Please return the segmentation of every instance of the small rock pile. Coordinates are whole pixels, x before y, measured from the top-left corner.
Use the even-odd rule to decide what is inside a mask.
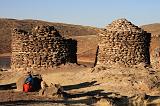
[[[119,19],[114,21],[110,24],[103,30],[101,32],[98,37],[99,37],[99,44],[97,62],[97,66],[98,64],[105,65],[111,65],[115,63],[121,64],[125,66],[131,66],[136,65],[140,63],[150,64],[150,57],[149,52],[150,38],[151,34],[149,33],[148,33],[137,26],[134,25],[130,22],[125,19]]]
[[[28,32],[24,30],[18,29],[14,29],[12,35],[12,52],[11,67],[12,69],[21,68],[25,68],[29,67],[38,68],[42,67],[44,68],[53,67],[58,65],[68,63],[66,62],[73,63],[77,63],[77,54],[76,56],[77,48],[77,41],[72,39],[66,39],[60,35],[58,31],[53,27],[55,26],[38,26],[34,28],[33,28],[31,32]]]

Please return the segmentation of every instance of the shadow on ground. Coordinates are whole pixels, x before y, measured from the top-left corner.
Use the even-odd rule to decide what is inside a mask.
[[[78,89],[88,87],[95,85],[95,83],[98,81],[93,81],[91,82],[86,82],[78,84],[72,85],[63,86],[63,89],[66,91],[74,89]]]
[[[5,106],[22,106],[20,105],[34,106],[53,105],[70,105],[68,106],[77,105],[86,105],[91,106],[96,103],[102,99],[104,99],[114,104],[116,104],[116,106],[128,106],[128,105],[133,103],[135,104],[139,104],[144,101],[138,101],[142,99],[146,100],[152,104],[146,106],[158,106],[156,103],[155,105],[153,101],[158,100],[160,100],[160,96],[153,96],[145,95],[144,99],[138,96],[137,96],[130,98],[126,96],[122,96],[116,93],[110,92],[105,92],[104,90],[100,89],[99,90],[95,90],[84,92],[80,92],[71,94],[71,93],[64,92],[63,95],[64,98],[56,99],[52,98],[40,97],[36,94],[38,93],[33,94],[20,92],[19,94],[15,93],[14,97],[14,99],[8,100],[6,99],[2,101],[0,101],[0,105]],[[95,85],[96,81],[91,81],[93,82],[86,82],[78,84],[72,85],[64,86],[64,88],[67,92],[67,90],[78,89],[93,86]],[[11,94],[7,95],[12,97],[6,97],[8,98],[12,98],[13,96],[13,94]],[[16,95],[22,95],[20,96],[15,96]],[[131,105],[129,106],[133,106],[135,105]],[[16,98],[17,97],[19,98]]]
[[[5,90],[16,89],[17,88],[16,83],[9,83],[11,84],[7,84],[1,85],[0,83],[0,90]]]

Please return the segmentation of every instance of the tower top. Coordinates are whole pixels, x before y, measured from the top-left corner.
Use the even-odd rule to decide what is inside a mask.
[[[108,30],[117,31],[121,31],[119,32],[124,31],[128,31],[137,32],[141,32],[144,30],[135,25],[131,23],[131,22],[124,18],[122,18],[120,19],[114,20],[111,24],[107,25],[106,28]]]

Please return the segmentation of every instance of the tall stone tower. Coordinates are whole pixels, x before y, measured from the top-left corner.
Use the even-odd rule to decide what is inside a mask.
[[[14,29],[12,35],[12,52],[11,67],[13,70],[18,68],[22,68],[23,69],[30,67],[35,68],[45,68],[52,67],[63,64],[68,63],[77,63],[77,54],[76,56],[77,48],[77,41],[72,39],[67,39],[61,36],[58,31],[53,27],[55,26],[38,26],[34,28],[33,28],[31,32],[28,32],[24,30],[18,29]]]
[[[150,57],[149,52],[150,40],[151,34],[145,31],[137,26],[133,25],[132,23],[125,19],[119,19],[114,21],[110,24],[103,30],[101,32],[98,37],[99,37],[99,46],[97,59],[97,63],[96,65],[100,64],[101,65],[114,65],[115,63],[118,64],[122,64],[126,66],[131,66],[136,65],[140,63],[150,64]]]

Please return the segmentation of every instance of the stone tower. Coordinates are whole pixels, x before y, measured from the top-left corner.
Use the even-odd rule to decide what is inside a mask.
[[[11,67],[13,70],[19,68],[25,69],[29,67],[34,68],[47,68],[56,66],[61,64],[70,63],[77,63],[77,54],[76,56],[77,48],[77,41],[72,39],[67,39],[61,36],[58,31],[53,27],[55,26],[38,26],[34,28],[33,27],[32,31],[28,32],[24,30],[18,29],[14,29],[12,35],[12,52]]]
[[[140,63],[150,64],[150,57],[149,52],[150,40],[151,34],[145,31],[137,26],[134,25],[130,22],[125,19],[119,19],[114,21],[110,24],[103,30],[101,32],[98,37],[99,37],[99,42],[98,47],[99,45],[97,60],[97,64],[95,65],[109,65],[120,64],[126,66],[131,66],[136,65]]]

